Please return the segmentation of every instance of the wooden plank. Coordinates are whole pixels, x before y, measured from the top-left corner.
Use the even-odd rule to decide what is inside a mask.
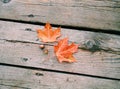
[[[5,3],[6,0],[1,0],[0,5],[0,18],[10,19],[27,21],[38,22],[42,22],[46,23],[48,21],[53,24],[65,25],[83,27],[87,27],[100,29],[104,29],[109,30],[107,29],[114,30],[119,30],[120,28],[120,1],[118,0],[56,0],[25,0],[27,1],[21,0],[8,0],[11,1],[7,3],[7,2]]]
[[[98,32],[98,33],[87,31],[82,31],[73,29],[69,29],[61,28],[62,39],[64,37],[69,37],[70,42],[75,42],[80,45],[79,47],[84,49],[88,49],[90,51],[98,51],[104,49],[102,50],[110,51],[120,54],[120,37],[117,35],[113,35],[109,34],[101,33]],[[0,21],[0,39],[4,39],[14,41],[19,41],[35,43],[42,43],[37,40],[38,39],[36,31],[36,29],[41,28],[41,29],[45,27],[38,25],[25,24],[12,22]],[[14,37],[13,35],[14,33]]]
[[[12,87],[8,89],[88,89],[88,88],[91,89],[119,89],[120,85],[120,82],[118,81],[107,80],[101,79],[92,78],[79,76],[72,75],[66,74],[55,73],[49,72],[38,70],[31,70],[19,68],[3,66],[0,66],[0,89],[7,89],[9,88],[7,87]]]
[[[99,37],[97,36],[103,37],[99,39],[101,40],[97,40],[99,44],[96,44],[96,45],[105,47],[105,46],[109,48],[109,49],[113,49],[114,51],[111,50],[111,53],[109,53],[105,51],[101,51],[97,50],[96,52],[86,51],[79,49],[78,53],[75,54],[75,56],[78,61],[78,62],[71,64],[63,63],[61,64],[59,63],[54,55],[53,48],[52,46],[49,46],[50,51],[49,54],[49,60],[46,59],[48,59],[48,55],[45,55],[43,51],[39,49],[39,41],[36,41],[37,37],[36,31],[35,31],[38,27],[41,28],[41,26],[26,24],[17,23],[1,21],[0,24],[0,61],[1,63],[5,63],[19,65],[30,66],[48,69],[58,70],[71,72],[87,74],[102,76],[114,78],[119,78],[120,80],[120,59],[119,49],[120,45],[120,37],[118,36],[100,33],[88,32],[67,29],[63,29],[62,27],[62,31],[63,37],[67,36],[71,39],[69,40],[72,41],[76,42],[80,44],[85,44],[87,40],[88,41],[94,41],[94,38]],[[26,28],[30,28],[32,29],[31,31],[25,30]],[[91,46],[92,45],[87,43],[88,49],[90,45]]]
[[[96,52],[93,54],[89,52],[86,52],[82,50],[79,50],[79,52],[75,54],[75,56],[78,61],[76,63],[70,64],[65,63],[59,64],[57,60],[53,53],[53,47],[49,47],[50,50],[49,55],[51,56],[46,55],[39,49],[39,45],[35,44],[17,43],[4,42],[2,43],[1,41],[0,48],[0,62],[3,63],[7,63],[19,65],[30,66],[41,68],[57,70],[72,72],[79,73],[95,75],[109,77],[115,78],[119,78],[120,80],[120,72],[119,74],[120,68],[120,55],[103,52]],[[50,58],[48,61],[48,57]]]

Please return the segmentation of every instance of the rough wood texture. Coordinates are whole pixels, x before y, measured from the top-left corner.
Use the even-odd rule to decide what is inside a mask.
[[[68,36],[70,39],[70,41],[73,41],[84,45],[79,47],[88,49],[90,50],[85,50],[79,49],[78,53],[75,54],[76,59],[77,57],[78,62],[70,64],[66,63],[61,63],[63,64],[58,63],[58,62],[53,53],[53,47],[49,45],[48,45],[50,50],[49,54],[50,56],[49,57],[50,59],[48,61],[48,55],[45,55],[42,50],[39,49],[39,44],[42,42],[36,41],[37,37],[36,31],[34,31],[38,28],[43,28],[42,26],[34,25],[24,24],[9,22],[1,21],[0,24],[0,61],[1,63],[5,63],[19,65],[29,66],[41,68],[57,70],[72,72],[86,74],[101,76],[107,77],[116,78],[120,79],[120,54],[119,55],[120,51],[120,37],[115,35],[111,35],[107,34],[90,32],[79,31],[71,29],[63,29],[62,27],[62,31],[63,37]],[[96,47],[92,44],[94,44],[99,47],[103,48],[107,47],[106,48],[110,49],[110,52],[106,52],[109,50],[99,50],[95,49],[95,52],[91,51],[92,50],[88,48],[92,48]],[[99,37],[100,35],[100,41],[99,39],[93,40],[98,37]],[[92,43],[89,43],[89,41],[92,41]],[[86,45],[86,41],[88,42]],[[95,43],[97,40],[97,44]],[[28,28],[30,29],[25,29]],[[31,32],[30,30],[31,28]]]
[[[62,38],[65,37],[69,37],[69,40],[73,42],[75,42],[81,45],[78,47],[85,49],[87,49],[91,51],[95,51],[104,50],[114,52],[120,54],[120,37],[116,35],[107,34],[103,33],[99,33],[98,31],[98,33],[87,31],[81,31],[73,29],[66,29],[62,28],[61,30]],[[38,38],[37,39],[36,29],[41,28],[41,29],[45,27],[37,25],[24,24],[16,23],[12,22],[0,21],[0,39],[4,39],[8,40],[28,42],[35,43],[42,43],[37,40]]]
[[[102,29],[106,29],[119,30],[120,28],[120,1],[118,0],[1,0],[0,3],[0,18],[11,19],[18,20],[40,22],[44,22],[44,23],[48,21],[53,24],[66,25],[82,27],[86,27]]]
[[[64,74],[48,72],[43,71],[22,69],[20,68],[8,67],[0,66],[0,89],[119,89],[120,87],[120,82],[116,81],[100,79],[86,77],[70,75],[68,74]]]

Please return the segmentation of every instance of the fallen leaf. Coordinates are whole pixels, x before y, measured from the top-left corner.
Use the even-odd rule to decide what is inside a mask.
[[[62,40],[58,41],[58,44],[54,46],[54,51],[58,60],[60,63],[63,62],[67,62],[71,63],[72,62],[76,62],[76,60],[73,56],[73,53],[77,52],[78,46],[78,45],[73,43],[69,45],[68,42],[68,38],[63,38],[65,39],[60,39]]]
[[[45,23],[47,24],[45,25],[43,30],[39,29],[37,29],[38,37],[40,39],[44,42],[55,42],[58,37],[62,35],[60,34],[61,28],[60,27],[56,29],[53,30],[51,25],[49,23]]]

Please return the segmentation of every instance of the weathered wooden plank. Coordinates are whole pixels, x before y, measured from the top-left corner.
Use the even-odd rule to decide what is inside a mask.
[[[0,89],[89,89],[87,88],[92,89],[119,89],[120,87],[120,82],[118,81],[108,80],[100,79],[85,77],[77,76],[66,74],[55,73],[43,71],[37,70],[31,70],[18,68],[12,67],[0,66]],[[9,87],[11,88],[8,88]]]
[[[64,37],[69,37],[69,40],[73,42],[75,42],[81,45],[79,46],[84,49],[89,49],[91,51],[98,51],[103,49],[103,50],[116,52],[116,53],[120,54],[120,36],[108,34],[102,33],[98,33],[87,31],[82,31],[73,29],[69,29],[61,28],[62,39]],[[41,29],[45,27],[38,25],[25,24],[12,22],[0,21],[0,39],[4,39],[14,41],[20,41],[27,42],[40,43],[42,43],[37,40],[38,39],[37,36],[36,29],[41,28]],[[13,35],[14,33],[14,37]]]
[[[85,27],[95,28],[102,29],[106,29],[119,30],[120,28],[120,1],[118,0],[56,0],[25,0],[27,1],[21,0],[8,0],[11,2],[4,2],[7,0],[1,0],[0,5],[0,18],[12,19],[17,20],[29,21],[36,22],[44,22],[44,23],[48,21],[53,24],[68,25],[72,26]]]
[[[120,78],[120,57],[119,53],[120,41],[119,36],[112,35],[100,33],[88,32],[66,29],[62,29],[62,31],[63,37],[67,36],[71,39],[69,40],[72,41],[82,44],[85,44],[87,40],[88,41],[94,41],[94,38],[97,38],[98,36],[103,37],[99,40],[100,39],[96,40],[100,44],[95,44],[101,47],[101,44],[104,48],[105,46],[107,47],[115,50],[115,49],[119,52],[112,54],[114,53],[110,53],[103,51],[96,50],[98,51],[93,53],[90,51],[86,51],[79,49],[78,53],[75,54],[76,59],[77,57],[78,62],[72,64],[62,63],[63,64],[58,63],[58,62],[53,53],[53,47],[51,46],[49,46],[50,52],[49,51],[50,58],[48,61],[48,55],[45,55],[43,51],[39,49],[39,44],[34,44],[40,42],[36,41],[37,37],[35,30],[36,29],[41,26],[26,24],[14,23],[1,21],[0,26],[0,62],[3,63],[7,63],[19,65],[31,66],[36,67],[49,69],[66,71],[73,72],[88,74],[102,76],[116,78]],[[24,30],[27,28],[31,28],[32,30],[33,31]],[[88,49],[91,44],[90,45],[87,43]]]
[[[119,74],[120,68],[120,55],[103,52],[96,52],[93,54],[90,52],[86,52],[82,50],[79,50],[76,54],[75,56],[78,61],[78,62],[71,64],[64,63],[60,64],[57,60],[53,53],[53,47],[49,47],[50,50],[49,55],[45,55],[44,52],[39,49],[39,45],[35,44],[17,43],[4,42],[2,43],[1,41],[0,48],[0,62],[3,63],[7,63],[19,65],[30,66],[43,68],[57,70],[67,71],[71,72],[75,72],[79,73],[95,75],[102,76],[110,77],[115,78],[120,78],[120,72]],[[49,60],[48,58],[49,56]]]

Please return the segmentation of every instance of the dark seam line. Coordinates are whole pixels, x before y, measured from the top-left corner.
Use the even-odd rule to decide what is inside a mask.
[[[42,45],[40,44],[44,45],[53,46],[55,45],[48,43],[39,43],[35,42],[25,41],[13,40],[4,39],[0,39],[0,40],[4,40],[8,42],[17,43],[24,43],[33,44]],[[101,50],[106,52],[120,55],[120,51],[115,51],[111,49],[107,49],[103,48],[105,49],[102,48],[96,51],[101,51]],[[84,48],[86,47],[79,46],[78,49],[79,49],[88,50]],[[92,50],[91,52],[93,52]],[[77,42],[77,44],[78,44],[78,43]],[[90,50],[89,49],[89,51],[90,51]]]
[[[98,29],[86,27],[75,26],[67,25],[62,25],[54,24],[50,24],[54,27],[60,27],[68,29],[73,29],[71,30],[75,29],[73,30],[85,31],[98,32],[102,33],[106,33],[111,34],[120,35],[120,30],[119,28],[117,32],[117,30],[109,29],[104,30],[102,29]],[[32,21],[34,22],[29,21],[17,20],[10,19],[0,18],[1,21],[7,21],[14,22],[27,24],[40,25],[44,26],[46,24],[42,22],[38,22]]]
[[[5,86],[16,87],[24,89],[32,89],[30,88],[17,86],[12,85],[0,84],[1,86]]]
[[[48,69],[35,67],[29,66],[17,65],[13,64],[1,63],[0,62],[0,66],[5,66],[14,67],[28,69],[35,70],[39,70],[49,72],[59,73],[66,74],[76,75],[80,76],[84,76],[89,77],[102,79],[113,80],[120,81],[120,79],[118,78],[114,78],[101,76],[93,75],[80,73],[71,72],[58,70]]]

